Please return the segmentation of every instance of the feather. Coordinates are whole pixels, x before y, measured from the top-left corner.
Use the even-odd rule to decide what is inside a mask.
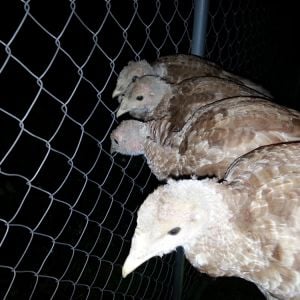
[[[299,299],[300,293],[300,142],[293,142],[260,147],[234,161],[228,169],[224,181],[220,183],[211,179],[198,180],[194,179],[174,181],[170,179],[167,184],[159,187],[147,197],[137,213],[137,225],[132,240],[130,252],[123,266],[122,273],[124,278],[143,263],[152,257],[166,254],[174,250],[180,245],[184,248],[185,256],[195,268],[212,276],[237,276],[253,282],[271,299]]]
[[[119,102],[121,102],[123,95],[130,83],[138,77],[146,75],[153,75],[161,77],[172,83],[178,83],[189,78],[203,76],[214,76],[234,80],[239,83],[247,86],[258,91],[263,95],[270,96],[269,92],[257,84],[252,82],[249,80],[223,70],[220,66],[205,59],[192,55],[187,55],[180,54],[176,55],[173,55],[161,57],[157,60],[150,64],[145,59],[137,62],[131,61],[121,71],[117,80],[116,87],[113,92],[113,97],[118,97]]]
[[[239,84],[234,81],[227,79],[215,77],[199,77],[187,79],[177,84],[170,84],[159,77],[151,75],[146,75],[137,79],[129,85],[124,95],[120,106],[117,112],[117,118],[128,111],[134,118],[145,120],[158,119],[171,114],[177,120],[181,118],[182,120],[194,111],[203,106],[212,102],[236,96],[260,96],[260,93],[246,86]]]
[[[199,108],[183,122],[180,117],[177,124],[177,118],[167,117],[147,122],[141,122],[134,120],[123,121],[111,134],[111,139],[114,144],[113,151],[128,155],[145,155],[149,166],[158,179],[162,180],[172,176],[178,177],[184,175],[209,176],[223,177],[229,165],[238,157],[260,146],[283,142],[300,140],[300,113],[294,110],[276,104],[262,98],[244,97],[236,97],[215,102]],[[140,151],[135,151],[132,147],[137,147]]]

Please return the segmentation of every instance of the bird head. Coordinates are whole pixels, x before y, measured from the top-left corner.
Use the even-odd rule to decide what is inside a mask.
[[[133,116],[139,119],[143,119],[154,110],[163,98],[166,95],[170,92],[171,88],[170,84],[169,84],[158,76],[149,75],[145,75],[136,79],[136,80],[129,85],[124,95],[120,106],[117,112],[117,118],[127,112],[129,112]]]
[[[112,96],[113,98],[118,97],[119,104],[122,100],[123,96],[131,82],[135,80],[137,78],[147,74],[154,74],[153,69],[149,63],[145,60],[142,60],[137,62],[131,61],[122,69],[118,77],[116,86],[113,92]]]
[[[125,120],[114,130],[110,134],[111,143],[110,154],[115,152],[120,153],[126,155],[139,155],[144,154],[144,143],[147,136],[147,127],[145,123],[135,120]]]
[[[213,191],[209,188],[207,180],[199,181],[192,179],[190,180],[183,180],[177,181],[169,180],[167,184],[156,189],[153,193],[149,195],[140,208],[137,215],[137,225],[134,234],[129,254],[122,268],[122,276],[125,277],[139,266],[149,259],[155,256],[161,256],[170,252],[181,246],[189,248],[193,243],[201,231],[204,231],[208,224],[209,213],[207,212],[208,198],[217,198]]]

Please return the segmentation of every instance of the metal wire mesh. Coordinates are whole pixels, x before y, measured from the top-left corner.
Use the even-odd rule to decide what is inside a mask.
[[[0,111],[2,138],[0,149],[1,179],[0,228],[0,299],[169,299],[172,293],[173,256],[152,260],[126,280],[121,280],[121,266],[127,254],[135,223],[135,212],[143,200],[156,183],[143,159],[139,158],[112,157],[109,152],[109,134],[116,121],[114,113],[117,103],[110,98],[118,73],[128,60],[145,57],[153,59],[163,54],[178,52],[188,52],[190,48],[190,28],[193,5],[191,1],[121,1],[16,1],[6,0],[1,5],[1,17],[9,16],[10,21],[1,26],[0,45],[1,100]]]
[[[135,213],[146,196],[158,183],[141,157],[111,156],[109,134],[118,123],[114,114],[118,103],[110,98],[118,73],[128,61],[144,58],[151,61],[162,55],[177,53],[189,53],[191,49],[191,35],[193,8],[193,0],[156,0],[146,1],[138,0],[106,1],[80,0],[5,0],[1,2],[0,17],[0,124],[1,131],[0,159],[0,299],[171,299],[173,288],[174,255],[152,259],[137,270],[126,280],[121,280],[121,266],[128,252],[135,224]],[[265,81],[268,68],[273,62],[269,49],[275,45],[270,34],[271,22],[265,1],[211,0],[210,7],[206,47],[207,57],[228,69],[260,81]],[[196,299],[201,282],[206,281],[186,263],[183,287],[183,299]]]
[[[261,81],[265,83],[270,67],[274,61],[274,54],[270,49],[275,49],[273,32],[274,32],[272,17],[272,6],[265,1],[249,0],[243,1],[235,0],[231,1],[227,0],[221,1],[210,1],[210,8],[206,44],[206,56],[212,60],[216,61],[226,69],[257,81]]]

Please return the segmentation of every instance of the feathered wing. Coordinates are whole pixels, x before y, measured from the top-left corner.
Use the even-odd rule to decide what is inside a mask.
[[[300,139],[300,113],[275,104],[269,101],[257,98],[254,102],[252,98],[246,97],[238,97],[212,103],[204,107],[194,114],[190,121],[185,124],[185,126],[181,132],[182,140],[179,146],[179,152],[182,158],[183,173],[186,173],[192,170],[196,170],[196,175],[203,176],[207,175],[201,171],[209,169],[208,175],[216,175],[222,179],[228,166],[238,157],[260,146],[289,141],[294,141]]]
[[[300,161],[300,142],[293,142],[281,144],[271,145],[259,148],[241,157],[234,162],[229,169],[225,177],[226,184],[241,194],[246,193],[250,196],[251,204],[246,204],[247,210],[240,209],[240,212],[236,214],[236,223],[245,234],[251,235],[260,240],[263,247],[264,257],[268,263],[260,270],[252,273],[249,279],[260,283],[262,287],[272,292],[280,298],[280,294],[290,294],[291,297],[298,295],[300,298],[300,169],[299,165]],[[241,198],[239,206],[243,207]]]
[[[199,76],[219,76],[222,72],[222,68],[216,64],[200,57],[192,55],[177,54],[177,55],[164,56],[157,59],[152,65],[159,75],[167,79],[171,83],[178,83],[186,79]],[[160,71],[162,67],[164,71]]]
[[[152,170],[161,179],[171,176],[190,175],[223,177],[227,169],[234,160],[244,154],[260,146],[289,141],[294,141],[300,139],[300,113],[275,104],[260,98],[239,97],[215,102],[199,109],[190,118],[179,132],[173,132],[167,119],[157,120],[148,123],[150,135],[145,145],[145,155]]]
[[[185,80],[178,84],[173,86],[172,91],[172,96],[164,97],[153,112],[151,119],[155,119],[168,118],[170,123],[170,130],[177,131],[181,130],[184,125],[195,111],[199,110],[201,107],[219,100],[221,100],[232,97],[243,96],[258,96],[261,94],[248,87],[228,79],[209,76],[211,77],[198,77]]]
[[[174,83],[178,83],[185,79],[201,76],[215,76],[227,79],[233,80],[241,84],[243,84],[259,92],[261,96],[266,96],[271,97],[270,93],[265,89],[259,85],[249,80],[239,76],[226,71],[222,69],[219,65],[197,56],[191,55],[178,54],[176,55],[165,56],[159,58],[152,64],[158,75],[166,78],[169,82]]]

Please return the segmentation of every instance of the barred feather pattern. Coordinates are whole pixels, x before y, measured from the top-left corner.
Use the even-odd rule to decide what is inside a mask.
[[[170,176],[190,175],[203,176],[216,176],[222,179],[229,165],[238,157],[260,146],[277,143],[300,140],[300,113],[296,111],[277,105],[264,99],[254,99],[247,97],[239,97],[216,102],[201,108],[190,118],[179,132],[169,131],[168,120],[151,121],[151,132],[145,144],[144,153],[153,172],[160,179],[164,179]]]

